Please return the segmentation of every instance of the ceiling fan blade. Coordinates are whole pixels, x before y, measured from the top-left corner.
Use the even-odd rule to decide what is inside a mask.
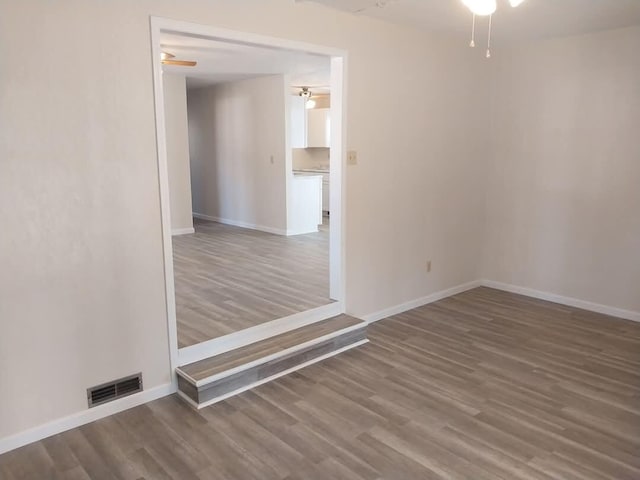
[[[183,66],[187,66],[192,67],[197,65],[196,61],[173,60],[169,59],[164,59],[166,60],[162,60],[162,64],[168,65]]]

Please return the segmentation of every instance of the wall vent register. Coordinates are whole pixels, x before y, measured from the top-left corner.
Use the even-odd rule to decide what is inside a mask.
[[[87,389],[88,408],[90,408],[139,392],[143,391],[142,377],[142,373],[133,375],[96,386]]]

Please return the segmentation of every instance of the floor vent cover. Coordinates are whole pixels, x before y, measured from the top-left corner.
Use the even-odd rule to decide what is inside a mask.
[[[111,401],[139,392],[143,390],[142,379],[142,373],[126,377],[87,389],[87,396],[89,408]]]

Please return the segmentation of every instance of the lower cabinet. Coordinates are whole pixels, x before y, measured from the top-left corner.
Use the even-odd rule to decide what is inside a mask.
[[[298,174],[293,176],[290,191],[287,193],[290,194],[287,227],[287,235],[296,235],[310,233],[318,231],[318,227],[322,222],[322,179],[321,175]]]

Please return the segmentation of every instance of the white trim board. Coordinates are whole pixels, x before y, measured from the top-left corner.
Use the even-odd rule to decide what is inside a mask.
[[[169,196],[169,188],[166,143],[163,83],[160,56],[162,31],[190,36],[194,35],[225,42],[301,51],[306,53],[331,57],[331,75],[330,86],[332,95],[331,148],[330,162],[332,227],[330,231],[330,298],[338,301],[343,313],[346,287],[345,281],[346,269],[345,247],[346,211],[344,174],[346,167],[346,106],[347,102],[346,93],[348,81],[347,64],[347,52],[341,49],[280,38],[265,36],[248,32],[224,29],[212,26],[153,16],[149,19],[156,128],[156,137],[163,248],[165,296],[167,315],[168,346],[170,358],[170,373],[173,384],[177,387],[177,376],[174,369],[180,364],[179,356],[176,311]],[[292,160],[290,153],[285,159],[289,167]],[[282,235],[287,232],[275,232]]]
[[[294,236],[307,234],[314,233],[318,233],[319,231],[320,230],[316,228],[316,230],[309,231],[301,230],[288,230],[286,234],[288,236]]]
[[[66,417],[61,418],[13,435],[0,439],[0,454],[2,454],[29,444],[100,419],[172,394],[176,391],[172,383],[168,383],[124,398],[88,409],[80,411]]]
[[[278,37],[268,36],[251,32],[229,29],[208,25],[173,19],[152,15],[150,18],[154,26],[161,30],[200,36],[222,41],[244,45],[263,45],[286,50],[293,50],[320,55],[341,57],[339,56],[346,56],[346,51],[342,49]]]
[[[172,238],[171,229],[169,191],[169,179],[165,128],[163,78],[160,60],[161,53],[160,38],[161,33],[158,21],[150,17],[150,36],[153,73],[153,84],[156,130],[157,161],[158,167],[158,184],[160,192],[161,228],[164,268],[165,302],[167,314],[167,326],[168,348],[170,361],[169,372],[172,380],[173,390],[177,390],[177,376],[175,372],[178,356],[178,342],[176,312]]]
[[[439,300],[458,294],[477,287],[481,286],[481,282],[476,280],[430,294],[426,296],[387,308],[382,310],[358,317],[367,322],[372,323],[397,314],[432,303]]]
[[[240,221],[218,217],[203,214],[199,213],[193,212],[193,217],[199,219],[215,222],[223,224],[256,230],[274,234],[279,235],[287,235],[287,231],[284,229],[279,229],[271,227]]]
[[[574,298],[528,288],[485,279],[479,282],[483,286],[530,297],[548,301],[564,305],[607,315],[637,322],[640,322],[640,312],[636,312]]]
[[[172,236],[184,235],[189,234],[194,234],[196,230],[192,227],[190,228],[182,228],[172,229]]]

